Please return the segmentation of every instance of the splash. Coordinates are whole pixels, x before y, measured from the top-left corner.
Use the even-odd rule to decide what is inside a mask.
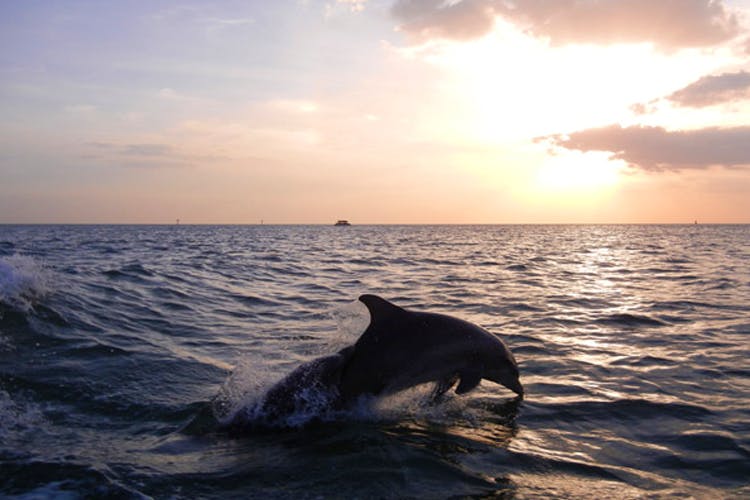
[[[353,418],[362,419],[371,414],[373,406],[370,401],[363,400],[353,407],[346,410],[334,408],[338,395],[336,388],[320,379],[324,372],[321,361],[333,359],[338,351],[353,344],[366,329],[370,321],[369,311],[360,301],[353,301],[337,307],[330,311],[329,315],[336,325],[325,341],[309,352],[308,359],[301,359],[297,369],[279,375],[277,367],[269,366],[268,362],[260,359],[239,364],[225,382],[212,402],[212,410],[215,418],[222,426],[299,428],[315,421],[328,421]],[[280,399],[277,390],[285,393]],[[283,408],[279,408],[279,401],[283,401]],[[294,392],[286,393],[288,387]]]
[[[276,427],[300,427],[314,420],[325,420],[337,418],[339,412],[332,410],[332,402],[338,397],[329,387],[315,380],[313,376],[301,380],[292,398],[294,409],[281,416],[268,415],[268,400],[270,391],[289,374],[285,373],[279,378],[278,367],[272,367],[264,359],[255,359],[238,364],[212,401],[212,412],[217,421],[224,426],[240,421],[247,423]],[[313,359],[335,353],[347,346],[353,344],[369,325],[370,318],[368,309],[359,301],[353,301],[337,307],[330,311],[330,316],[337,326],[326,341],[311,351],[309,359],[302,359],[300,365]]]
[[[18,255],[8,256],[0,259],[0,303],[25,312],[31,309],[36,302],[53,291],[51,272],[30,256]]]
[[[370,321],[370,314],[366,306],[359,299],[334,308],[330,314],[333,319],[336,323],[336,334],[324,345],[325,351],[321,350],[321,352],[328,353],[332,353],[354,343],[365,331],[369,325]]]
[[[224,383],[212,401],[211,405],[214,416],[220,424],[227,425],[233,421],[240,412],[255,408],[262,398],[264,394],[274,381],[269,370],[262,365],[249,362],[238,364]]]
[[[302,365],[277,382],[262,365],[245,364],[238,366],[222,387],[212,402],[213,415],[221,425],[230,428],[276,427],[297,428],[316,420],[326,420],[334,418],[333,404],[337,396],[336,390],[322,381],[316,368],[317,360]]]
[[[228,426],[241,429],[254,428],[301,428],[312,422],[321,421],[333,421],[341,418],[346,412],[334,409],[332,403],[336,396],[335,392],[329,390],[324,387],[316,385],[307,386],[300,386],[292,396],[293,409],[288,413],[278,414],[269,410],[267,403],[268,399],[267,393],[260,398],[245,406],[235,413]]]

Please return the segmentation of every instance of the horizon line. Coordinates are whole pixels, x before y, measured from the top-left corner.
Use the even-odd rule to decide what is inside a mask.
[[[559,226],[586,225],[593,226],[620,225],[624,226],[631,225],[669,225],[678,226],[687,225],[691,226],[698,225],[750,225],[750,221],[744,222],[702,222],[695,221],[691,222],[467,222],[463,223],[451,222],[401,222],[391,223],[375,222],[357,223],[351,222],[349,227],[362,226]],[[234,222],[129,222],[0,222],[0,226],[259,226],[307,226],[334,227],[334,223],[312,222],[256,222],[252,223]]]

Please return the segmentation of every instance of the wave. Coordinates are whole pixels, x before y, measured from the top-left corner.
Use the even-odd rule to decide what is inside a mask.
[[[680,311],[694,311],[698,309],[718,307],[716,306],[718,305],[707,302],[688,300],[669,300],[656,302],[652,306],[652,308],[657,310]]]
[[[19,309],[25,312],[30,310],[40,300],[54,291],[52,273],[43,265],[30,256],[16,255],[0,258],[0,304],[15,309]]]
[[[556,296],[550,299],[550,304],[559,305],[567,308],[590,309],[598,310],[606,308],[612,307],[612,302],[601,298],[577,297]]]
[[[27,438],[27,433],[32,432],[43,423],[47,422],[40,407],[33,402],[19,401],[13,399],[9,393],[0,388],[0,440],[7,442],[17,440],[22,441]]]
[[[55,461],[46,461],[30,460],[4,464],[4,477],[2,482],[3,492],[20,496],[17,498],[77,498],[90,496],[89,494],[81,495],[81,491],[95,492],[92,496],[104,498],[148,498],[137,490],[117,479],[116,474],[105,465],[83,465],[66,458]]]
[[[640,315],[628,313],[616,313],[597,319],[596,322],[600,324],[626,327],[631,328],[646,326],[652,326],[656,327],[670,324],[661,320],[644,315]]]
[[[117,280],[118,279],[129,280],[138,283],[147,283],[149,279],[155,277],[155,273],[139,263],[131,263],[122,266],[119,268],[104,270],[103,274],[109,278]]]
[[[534,414],[532,418],[539,420],[548,420],[585,421],[599,419],[612,421],[612,419],[625,420],[663,419],[667,416],[683,420],[692,420],[712,416],[712,411],[705,407],[686,403],[667,403],[638,398],[628,398],[609,401],[580,401],[569,403],[549,403],[535,402],[525,404],[528,408],[532,409]]]

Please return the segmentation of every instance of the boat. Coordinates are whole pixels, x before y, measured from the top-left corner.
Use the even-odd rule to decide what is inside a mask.
[[[338,226],[350,226],[351,224],[346,220],[339,220],[333,225]]]

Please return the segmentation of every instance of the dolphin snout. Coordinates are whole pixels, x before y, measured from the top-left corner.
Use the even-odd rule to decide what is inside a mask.
[[[515,393],[520,396],[524,396],[524,389],[521,383],[520,384],[520,380],[516,379],[504,384],[506,387]]]
[[[520,396],[524,396],[524,389],[521,383],[516,369],[503,368],[499,370],[494,370],[484,376],[487,379],[497,383],[507,388]]]

